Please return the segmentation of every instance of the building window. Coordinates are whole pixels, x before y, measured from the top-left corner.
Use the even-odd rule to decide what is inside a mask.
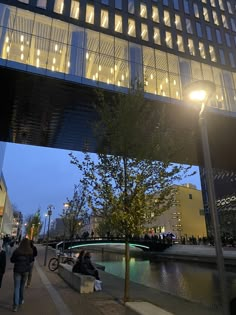
[[[189,1],[188,0],[184,0],[184,12],[188,14],[190,13],[189,8]]]
[[[224,11],[224,7],[223,0],[219,0],[219,3],[220,9]]]
[[[208,26],[206,26],[206,31],[208,40],[211,41],[212,41],[212,35],[211,28]]]
[[[27,4],[29,4],[29,0],[17,0],[20,2]]]
[[[101,0],[101,3],[107,5],[109,5],[109,0]]]
[[[147,9],[146,4],[142,3],[140,5],[140,16],[143,18],[147,18]]]
[[[148,41],[148,29],[147,25],[142,23],[141,26],[141,36],[142,40]]]
[[[233,18],[230,19],[231,23],[231,27],[234,32],[236,32],[236,30],[235,19]]]
[[[171,33],[166,31],[165,34],[165,38],[166,46],[170,48],[173,48],[172,39],[172,34]]]
[[[222,39],[221,35],[220,30],[216,29],[216,34],[217,42],[220,44],[222,44]]]
[[[211,5],[212,7],[216,7],[215,0],[210,0]]]
[[[199,18],[199,11],[198,6],[195,2],[193,5],[194,13],[195,17],[198,18]]]
[[[198,22],[196,22],[196,28],[198,37],[202,38],[202,31],[201,24]]]
[[[152,6],[152,20],[155,22],[159,23],[159,15],[158,8],[154,6]]]
[[[225,33],[226,43],[228,47],[231,47],[231,43],[230,36],[228,33]]]
[[[211,60],[211,61],[216,62],[216,58],[215,51],[213,46],[209,45],[209,52]]]
[[[225,15],[222,15],[222,22],[224,27],[228,29],[229,28],[227,19]]]
[[[231,4],[228,0],[227,2],[228,12],[231,14],[233,14],[233,12]]]
[[[212,11],[214,24],[217,25],[219,25],[219,21],[216,11]]]
[[[116,14],[115,17],[115,31],[117,32],[122,33],[122,16]]]
[[[193,199],[192,196],[192,194],[189,194],[189,199]]]
[[[209,16],[207,8],[204,7],[203,10],[203,14],[205,21],[209,22]]]
[[[54,7],[54,12],[59,13],[57,14],[62,14],[64,9],[64,0],[55,0]]]
[[[121,11],[122,7],[122,0],[115,0],[115,7],[116,9],[120,9]]]
[[[167,0],[163,0],[163,5],[168,6],[169,5],[169,1]]]
[[[182,36],[178,35],[177,36],[177,40],[178,50],[182,52],[184,52],[184,47],[183,40]]]
[[[191,33],[193,33],[192,29],[191,20],[187,18],[185,19],[186,23],[186,27],[187,33],[193,34]]]
[[[160,35],[160,30],[158,28],[154,27],[154,33],[153,40],[154,38],[154,43],[160,45],[161,44]]]
[[[192,39],[188,39],[188,47],[190,55],[195,56],[195,51],[194,44]]]
[[[94,6],[89,4],[87,4],[86,7],[86,22],[90,24],[94,24]]]
[[[176,29],[181,30],[182,30],[182,28],[181,19],[179,15],[175,14],[175,21]]]
[[[173,5],[175,10],[179,10],[179,0],[173,0]]]
[[[221,49],[219,49],[219,53],[220,59],[221,64],[224,65],[226,64],[225,59],[225,55],[223,50]]]
[[[230,51],[229,55],[230,63],[233,68],[235,68],[235,61],[234,56]]]
[[[170,13],[168,11],[164,10],[164,24],[167,26],[171,26],[170,21]]]
[[[199,42],[199,49],[200,55],[204,60],[206,57],[205,52],[205,48],[203,43],[201,42]]]
[[[128,12],[132,14],[134,14],[134,0],[128,0]]]
[[[134,37],[136,37],[136,33],[135,22],[133,19],[128,19],[128,35]]]
[[[109,23],[108,12],[107,10],[101,10],[101,14],[100,16],[101,20],[100,22],[100,26],[104,28],[108,28]]]
[[[47,0],[37,0],[37,2],[36,6],[41,8],[46,9],[47,4]]]
[[[71,2],[70,18],[71,17],[75,19],[79,19],[80,5],[79,1],[73,0]]]

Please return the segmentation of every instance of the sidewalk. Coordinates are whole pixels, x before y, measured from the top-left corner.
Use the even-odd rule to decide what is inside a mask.
[[[134,283],[130,283],[130,296],[131,300],[130,307],[136,309],[136,313],[122,304],[124,280],[107,273],[100,271],[102,282],[103,280],[103,291],[90,294],[80,294],[72,289],[54,272],[49,271],[48,268],[43,266],[44,258],[44,247],[38,245],[38,255],[33,274],[32,284],[30,288],[25,290],[25,304],[19,309],[18,313],[26,315],[77,315],[136,315],[134,314],[150,315],[145,310],[143,302],[148,302],[158,306],[158,307],[176,315],[217,315],[221,312],[215,309],[211,309],[200,304],[191,302],[181,298],[150,288]],[[8,315],[12,314],[13,282],[13,264],[10,263],[8,258],[7,268],[3,280],[2,288],[0,290],[0,314],[4,315]],[[50,248],[48,251],[48,260],[55,254]]]

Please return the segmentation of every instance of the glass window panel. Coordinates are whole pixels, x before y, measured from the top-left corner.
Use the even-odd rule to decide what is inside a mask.
[[[160,71],[158,71],[157,74],[157,94],[165,97],[169,97],[170,96],[169,85],[169,81],[168,72]]]
[[[192,29],[191,20],[187,18],[185,19],[186,23],[186,29],[187,33],[193,34],[191,33],[193,33]]]
[[[203,78],[205,80],[213,81],[213,78],[212,67],[208,65],[204,64],[202,64],[202,68]]]
[[[204,44],[201,42],[199,42],[199,49],[200,55],[204,60],[206,57]]]
[[[122,24],[122,16],[115,14],[115,31],[121,33],[122,33],[123,29]]]
[[[36,6],[41,8],[46,9],[47,4],[47,0],[37,0],[37,2]]]
[[[154,43],[160,45],[161,44],[160,31],[158,28],[154,27],[154,36],[153,34]]]
[[[69,24],[68,37],[68,43],[69,45],[76,46],[82,48],[84,47],[84,29],[80,27],[76,26],[72,24]]]
[[[128,35],[134,37],[136,37],[136,31],[135,24],[135,20],[131,19],[128,19]]]
[[[29,64],[38,68],[44,68],[44,70],[47,66],[47,64],[49,45],[49,40],[45,39],[46,38],[41,38],[37,36],[32,36],[30,47]]]
[[[107,56],[107,55],[100,54],[100,58],[98,70],[99,72],[99,81],[102,82],[109,84],[114,84],[115,80],[114,82],[115,75],[114,71],[115,59]]]
[[[216,6],[215,1],[216,0],[210,0],[211,6],[214,7]]]
[[[236,32],[236,28],[235,19],[233,18],[230,19],[231,23],[231,27],[234,32]]]
[[[128,59],[128,42],[124,40],[116,38],[115,39],[115,57],[119,59],[129,60]]]
[[[208,9],[204,7],[203,8],[203,14],[205,21],[208,21],[209,23],[209,18]]]
[[[148,39],[148,29],[147,25],[142,23],[141,26],[141,36],[142,40],[148,41],[149,37]]]
[[[54,12],[61,14],[63,14],[64,6],[64,0],[55,0],[54,5]]]
[[[16,8],[11,6],[7,6],[3,4],[0,4],[0,26],[8,27],[12,29],[14,24],[16,11]]]
[[[229,55],[230,63],[233,68],[235,68],[235,60],[234,56],[230,51]]]
[[[8,43],[6,43],[6,51],[8,54],[8,60],[16,61],[17,62],[27,64],[28,62],[28,58],[30,45],[31,35],[29,34],[24,33],[15,31],[13,31],[11,35],[11,37]]]
[[[115,7],[116,9],[120,9],[121,11],[122,7],[122,0],[115,0]]]
[[[167,72],[167,57],[166,53],[163,52],[158,50],[155,50],[156,67],[157,69],[166,70]]]
[[[85,58],[84,50],[78,47],[74,46],[68,46],[68,48],[65,61],[65,73],[71,75],[79,77],[85,76],[83,74],[83,68],[85,64],[87,61]]]
[[[217,85],[216,86],[216,103],[218,108],[221,109],[225,109],[225,96],[224,98],[225,93],[224,89],[221,86]]]
[[[179,0],[173,0],[174,9],[177,10],[179,10]]]
[[[32,33],[34,22],[34,14],[28,11],[22,10],[17,10],[17,15],[15,16],[14,27],[17,31],[21,31],[25,33]]]
[[[148,66],[154,68],[155,68],[155,60],[154,49],[143,46],[143,62],[144,66]]]
[[[86,19],[85,19],[87,23],[92,24],[94,24],[94,6],[89,4],[87,4],[86,7]]]
[[[98,71],[99,65],[99,55],[98,53],[94,53],[90,51],[87,51],[86,54],[85,74],[85,78],[90,79],[94,81],[98,81],[99,79],[99,69]]]
[[[188,39],[188,47],[190,55],[195,56],[195,50],[194,43],[192,39]]]
[[[51,71],[61,72],[65,72],[65,64],[66,56],[67,50],[66,52],[67,46],[62,44],[63,43],[51,41],[50,43],[48,57],[47,65],[47,69]]]
[[[109,20],[108,11],[106,10],[101,10],[101,17],[100,26],[104,28],[108,28],[109,24]]]
[[[170,48],[174,47],[173,46],[172,40],[172,36],[171,32],[167,32],[166,30],[165,34],[165,38],[166,46]]]
[[[206,26],[206,31],[208,40],[212,41],[212,35],[211,28],[208,26]]]
[[[20,2],[24,3],[29,4],[29,0],[17,0]]]
[[[196,28],[198,37],[202,37],[202,31],[201,24],[198,22],[196,22]]]
[[[196,79],[201,80],[203,79],[202,74],[201,63],[195,61],[191,61],[191,68],[192,78]]]
[[[225,0],[219,0],[219,3],[220,9],[224,11],[224,6],[223,1]]]
[[[12,31],[7,28],[4,28],[0,27],[0,36],[1,40],[0,53],[1,51],[0,57],[4,59],[7,59],[9,54],[11,45],[12,37]]]
[[[182,26],[181,19],[179,15],[175,14],[175,23],[176,29],[181,30],[182,30]]]
[[[184,86],[190,82],[191,80],[191,68],[190,61],[187,60],[182,58],[179,58],[179,63],[180,75],[181,85]]]
[[[49,39],[51,35],[51,31],[52,19],[49,18],[45,16],[41,15],[35,15],[35,19],[33,31],[33,35],[43,38],[47,38]]]
[[[219,25],[219,20],[216,12],[214,11],[212,11],[214,24]]]
[[[169,72],[175,73],[178,74],[179,72],[179,66],[178,68],[179,62],[178,57],[172,54],[167,54],[168,60],[168,68]]]
[[[184,52],[184,48],[183,39],[181,35],[177,35],[177,42],[178,50],[182,52]]]
[[[180,80],[179,76],[172,73],[169,73],[169,79],[170,83],[169,81],[170,91],[170,97],[176,99],[181,99],[182,92],[181,94]]]
[[[224,51],[221,49],[219,49],[220,60],[221,64],[225,65],[226,64]]]
[[[71,2],[70,17],[71,17],[75,19],[79,19],[80,7],[80,2],[75,0],[72,0]]]
[[[67,44],[68,40],[68,24],[64,22],[54,19],[53,19],[52,23],[51,36],[51,40],[60,42],[65,43]]]
[[[156,72],[155,68],[149,67],[145,67],[144,78],[144,88],[145,92],[155,94],[157,94],[156,77]]]
[[[166,26],[170,26],[171,25],[170,20],[170,15],[169,11],[165,10],[164,11],[164,23]]]
[[[127,62],[123,60],[116,59],[115,62],[115,68],[115,85],[119,86],[120,87],[129,87],[130,76],[129,75],[129,66],[128,62]]]
[[[187,0],[183,0],[184,6],[184,12],[188,14],[190,13],[189,8],[189,1]]]
[[[222,44],[222,39],[220,30],[216,29],[216,34],[217,42],[220,44]]]
[[[145,3],[141,3],[140,6],[140,16],[143,18],[147,18],[147,8]]]
[[[152,20],[155,22],[159,23],[159,12],[157,7],[156,6],[152,6]]]
[[[109,5],[109,0],[101,0],[101,3],[107,5]]]
[[[114,57],[114,37],[112,36],[107,35],[100,33],[100,53],[106,55],[113,57]]]
[[[128,0],[128,12],[132,14],[134,14],[134,0]]]
[[[228,12],[231,14],[233,14],[233,12],[231,4],[228,0],[227,2]]]
[[[92,51],[96,52],[99,52],[99,33],[88,29],[85,29],[85,48],[88,48],[86,49]]]
[[[228,33],[225,33],[226,43],[228,47],[231,47],[231,43],[230,36]]]
[[[227,19],[225,15],[221,15],[222,19],[223,26],[228,29],[229,28]]]
[[[199,11],[197,3],[195,3],[193,4],[194,14],[196,18],[199,18]]]

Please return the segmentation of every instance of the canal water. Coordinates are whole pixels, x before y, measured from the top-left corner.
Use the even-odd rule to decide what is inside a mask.
[[[189,263],[176,261],[168,261],[152,262],[146,259],[136,258],[131,258],[130,263],[130,280],[137,283],[182,297],[188,300],[200,302],[213,308],[218,306],[220,302],[219,285],[216,268],[212,265],[195,263]],[[105,271],[114,275],[124,278],[125,266],[125,258],[123,254],[120,254],[108,252],[92,252],[92,261],[105,266]],[[227,279],[230,298],[236,297],[236,272],[227,272]]]

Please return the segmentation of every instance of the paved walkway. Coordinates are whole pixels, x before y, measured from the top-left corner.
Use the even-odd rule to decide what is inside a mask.
[[[25,290],[25,304],[19,309],[18,313],[26,315],[72,315],[76,314],[83,315],[134,315],[136,314],[149,315],[148,309],[154,310],[147,302],[157,306],[162,310],[154,315],[164,314],[162,309],[175,315],[217,315],[222,313],[219,310],[211,309],[200,304],[191,302],[186,300],[157,290],[133,283],[130,284],[130,307],[136,310],[136,313],[122,304],[124,280],[107,273],[100,271],[102,282],[103,280],[103,291],[90,294],[80,294],[72,289],[58,276],[57,272],[50,272],[48,268],[43,266],[44,256],[44,247],[38,245],[38,255],[33,274],[32,285],[30,288]],[[12,314],[13,280],[13,267],[8,258],[7,268],[0,291],[0,313],[5,315]],[[52,257],[54,252],[49,249],[48,258]]]

